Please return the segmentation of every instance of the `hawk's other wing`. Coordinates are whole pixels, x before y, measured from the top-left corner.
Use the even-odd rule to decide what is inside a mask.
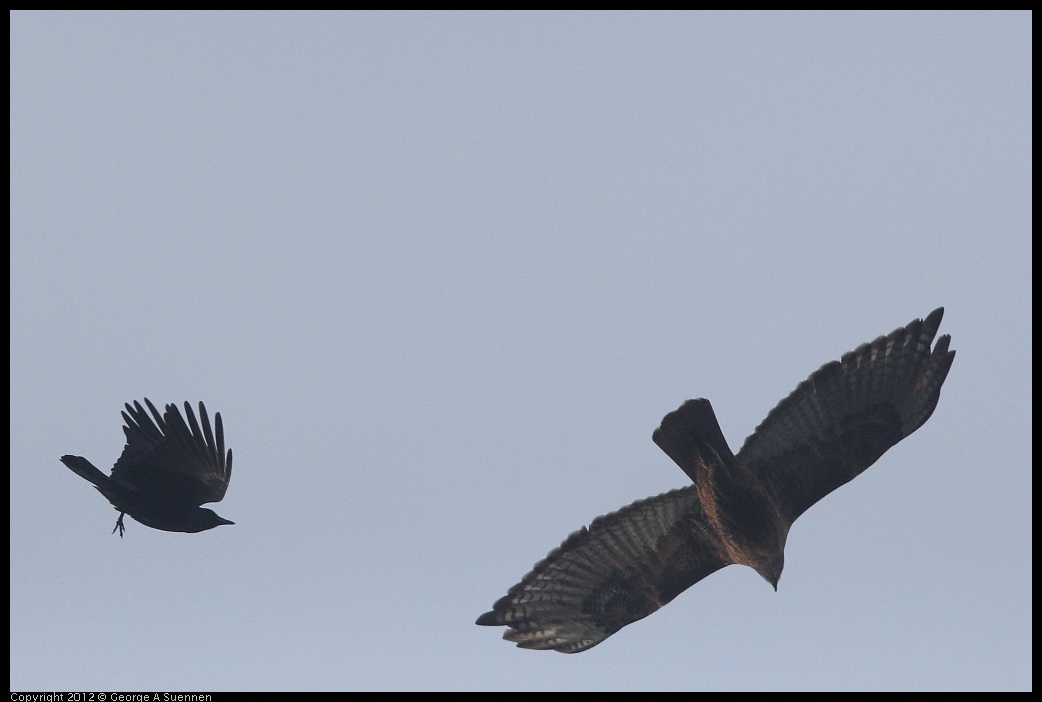
[[[914,321],[821,367],[771,411],[746,441],[736,457],[764,481],[766,489],[789,524],[820,499],[866,470],[886,451],[925,423],[937,405],[941,388],[956,353],[948,350],[950,337],[944,334],[930,349],[944,312],[940,307],[924,319]]]
[[[146,397],[145,402],[154,417],[149,416],[137,401],[123,412],[127,442],[112,471],[112,478],[127,486],[145,493],[153,492],[178,497],[195,506],[221,500],[225,495],[230,479],[233,453],[225,450],[223,426],[220,413],[215,414],[215,433],[212,429],[203,402],[199,403],[201,424],[197,421],[190,404],[185,402],[187,424],[175,404],[168,404],[163,416]]]
[[[526,649],[552,649],[568,653],[580,652],[594,646],[623,627],[656,611],[694,584],[729,563],[720,553],[718,537],[709,529],[695,487],[689,486],[639,501],[610,514],[596,518],[589,526],[573,533],[494,604],[476,623],[489,626],[504,625],[511,627],[502,637]]]

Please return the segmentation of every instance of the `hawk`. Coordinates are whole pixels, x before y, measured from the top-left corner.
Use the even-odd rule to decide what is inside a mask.
[[[933,412],[956,352],[949,350],[950,336],[944,334],[933,344],[943,313],[942,307],[819,368],[771,411],[735,456],[727,445],[708,399],[690,400],[665,416],[651,438],[687,475],[694,484],[642,500],[594,520],[565,539],[475,622],[482,626],[509,626],[503,638],[525,648],[575,653],[590,649],[627,625],[653,613],[703,578],[732,563],[751,567],[776,589],[784,564],[784,549],[791,524],[816,502],[863,472],[889,449],[924,424]]]
[[[59,459],[71,470],[94,485],[120,513],[113,533],[118,529],[122,538],[125,530],[123,518],[126,513],[145,526],[167,531],[194,533],[234,523],[199,505],[222,500],[226,492],[232,470],[232,450],[225,451],[224,432],[220,413],[215,414],[215,433],[212,429],[204,404],[199,402],[200,423],[188,402],[184,402],[187,424],[175,404],[167,404],[163,416],[146,397],[145,402],[153,417],[148,415],[139,403],[125,405],[123,429],[127,443],[108,477],[83,457],[66,455]]]

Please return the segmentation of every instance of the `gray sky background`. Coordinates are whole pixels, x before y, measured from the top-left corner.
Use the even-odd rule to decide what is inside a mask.
[[[21,13],[11,15],[11,688],[40,690],[413,689],[1027,689],[1031,687],[1031,14],[1021,13],[368,14]],[[957,357],[933,419],[864,474],[811,509],[791,530],[778,593],[749,568],[727,568],[693,587],[667,607],[579,656],[519,650],[473,620],[574,529],[631,501],[686,484],[686,477],[650,440],[662,416],[690,397],[709,397],[734,449],[777,402],[820,365],[943,304]],[[69,452],[108,470],[123,448],[122,403],[148,397],[158,404],[201,400],[223,416],[235,467],[229,494],[215,511],[237,524],[194,535],[162,533],[128,520],[127,538],[109,535],[117,513],[57,459]]]

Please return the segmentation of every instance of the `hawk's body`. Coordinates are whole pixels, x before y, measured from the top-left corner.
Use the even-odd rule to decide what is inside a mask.
[[[749,565],[776,588],[784,563],[784,548],[790,525],[811,505],[864,471],[886,451],[929,419],[955,354],[944,334],[931,349],[943,312],[940,307],[923,320],[917,320],[820,368],[772,410],[735,456],[728,447],[708,399],[690,400],[664,418],[652,438],[692,479],[692,485],[639,501],[597,520],[567,538],[476,622],[481,625],[507,625],[504,637],[522,647],[574,653],[588,649],[630,623],[647,616],[708,575],[729,564]]]

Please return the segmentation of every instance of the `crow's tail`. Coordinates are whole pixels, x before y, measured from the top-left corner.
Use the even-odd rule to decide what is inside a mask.
[[[110,479],[103,473],[86,459],[80,456],[64,455],[60,460],[75,473],[99,488],[107,484]]]

